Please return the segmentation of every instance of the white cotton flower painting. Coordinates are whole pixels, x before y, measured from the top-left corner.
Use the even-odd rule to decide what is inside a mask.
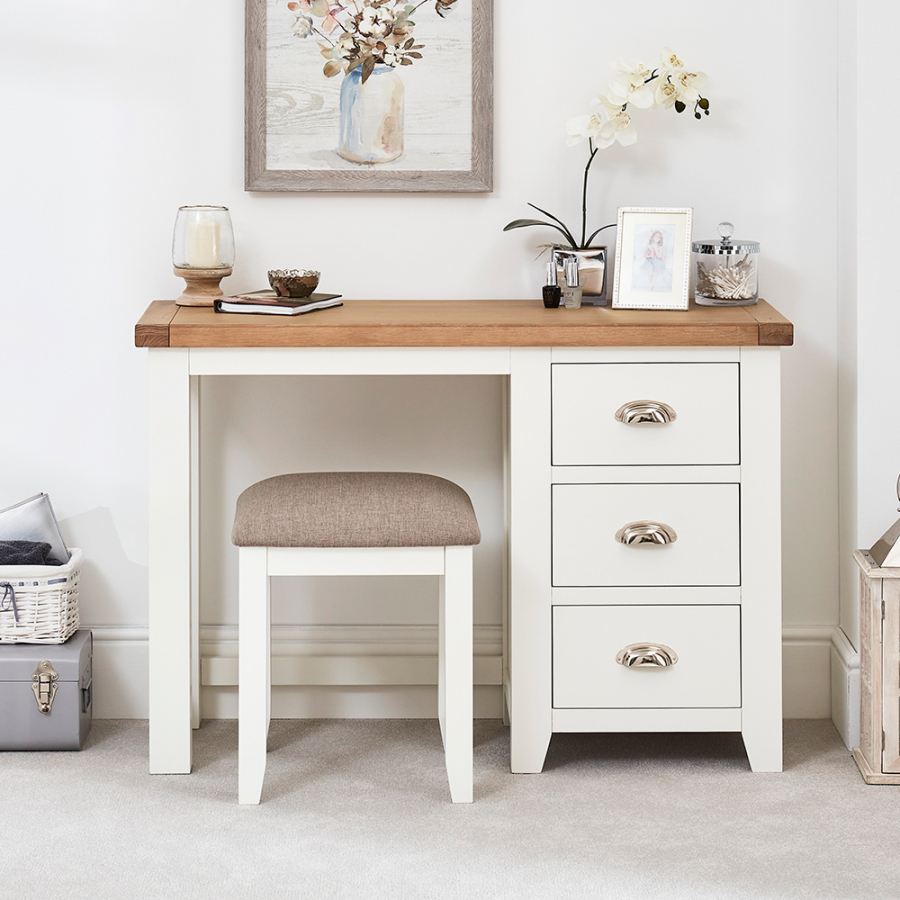
[[[440,181],[426,173],[465,176],[477,170],[483,181],[489,181],[490,167],[481,158],[490,147],[490,0],[248,0],[248,93],[247,104],[248,180],[270,183],[257,189],[404,189],[404,184],[419,183],[415,189],[454,190],[454,186],[428,187]],[[316,174],[347,173],[347,179],[313,178]],[[490,188],[470,186],[456,189],[481,190]]]

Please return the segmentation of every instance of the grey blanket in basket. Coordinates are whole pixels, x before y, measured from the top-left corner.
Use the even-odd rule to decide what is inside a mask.
[[[45,565],[58,566],[64,563],[52,556],[52,549],[50,543],[21,540],[0,540],[0,566],[19,565],[23,566],[30,565]]]
[[[11,541],[19,541],[48,542],[51,546],[54,558],[65,563],[70,559],[70,554],[61,533],[48,495],[43,492],[4,509],[0,509],[0,540]]]

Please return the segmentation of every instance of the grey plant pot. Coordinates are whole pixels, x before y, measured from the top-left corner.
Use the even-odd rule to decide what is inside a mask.
[[[607,305],[607,247],[604,245],[575,250],[570,247],[555,244],[552,249],[552,256],[557,268],[558,283],[562,285],[566,284],[564,274],[565,260],[574,256],[578,260],[579,282],[583,290],[583,304],[603,306]]]

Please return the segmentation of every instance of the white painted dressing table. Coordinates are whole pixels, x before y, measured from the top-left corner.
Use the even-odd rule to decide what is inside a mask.
[[[508,594],[504,606],[504,697],[511,727],[511,771],[541,772],[552,733],[565,731],[740,731],[754,771],[781,770],[780,348],[793,341],[793,326],[768,304],[730,309],[693,307],[687,312],[628,311],[594,307],[546,311],[538,301],[347,301],[339,308],[299,317],[225,315],[163,301],[152,303],[135,327],[135,345],[149,348],[150,515],[150,772],[187,774],[191,768],[192,727],[199,727],[199,378],[223,375],[493,374],[508,378],[507,514]]]

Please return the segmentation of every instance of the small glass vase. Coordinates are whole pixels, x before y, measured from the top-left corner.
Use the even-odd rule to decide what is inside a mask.
[[[397,159],[403,152],[404,85],[398,73],[391,66],[376,66],[364,84],[360,65],[344,77],[340,93],[340,133],[337,154],[343,158],[356,164],[378,164]]]

